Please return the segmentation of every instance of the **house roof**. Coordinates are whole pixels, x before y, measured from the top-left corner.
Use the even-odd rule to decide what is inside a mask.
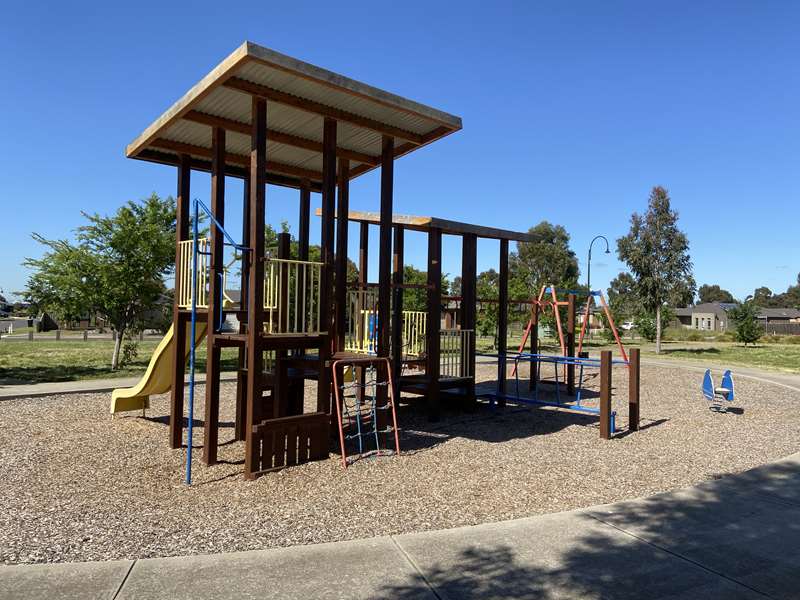
[[[503,239],[521,242],[536,242],[535,238],[527,233],[508,230],[426,216],[417,216],[392,214],[392,225],[400,225],[407,229],[426,232],[432,229],[439,229],[445,234],[455,235],[474,234],[481,238],[496,239]],[[375,225],[380,224],[380,212],[350,211],[348,217],[350,221]],[[317,208],[315,212],[315,216],[321,216],[321,209]]]
[[[463,125],[459,117],[307,63],[250,42],[244,42],[152,123],[126,149],[127,157],[175,165],[181,153],[193,157],[193,168],[210,170],[212,125],[226,129],[226,174],[243,177],[249,166],[251,118],[251,98],[255,96],[267,99],[267,182],[295,186],[304,178],[317,185],[321,181],[323,124],[326,117],[337,120],[337,157],[350,159],[351,179],[377,167],[380,163],[383,135],[395,138],[394,157],[399,157],[460,129]]]
[[[773,319],[778,318],[782,318],[791,319],[800,318],[800,310],[792,308],[759,308],[758,317],[761,318],[769,318]]]

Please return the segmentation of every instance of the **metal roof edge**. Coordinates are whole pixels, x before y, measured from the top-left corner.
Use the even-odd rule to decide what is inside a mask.
[[[462,121],[460,117],[359,81],[278,52],[247,40],[243,45],[246,49],[249,56],[259,61],[305,77],[334,88],[343,89],[354,94],[383,104],[393,108],[416,114],[425,118],[437,121],[446,126],[458,130],[462,129]]]
[[[211,92],[214,88],[222,84],[226,75],[250,59],[249,48],[250,42],[246,41],[238,47],[184,94],[153,122],[135,139],[125,148],[125,155],[129,158],[135,157],[138,152],[155,138],[159,130],[173,121],[181,117],[183,112],[195,101]]]

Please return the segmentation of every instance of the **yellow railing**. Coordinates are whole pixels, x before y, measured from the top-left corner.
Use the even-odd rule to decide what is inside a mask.
[[[323,263],[286,259],[270,258],[266,260],[264,283],[265,332],[272,334],[314,334],[325,333],[320,329],[321,315],[321,292]]]
[[[374,354],[377,350],[377,314],[378,292],[377,288],[372,287],[366,289],[349,291],[348,296],[345,347],[345,351],[367,354]],[[423,311],[403,311],[402,330],[402,352],[404,357],[416,358],[424,353],[426,345],[426,339],[427,313]]]
[[[176,295],[179,307],[187,309],[192,306],[192,282],[193,240],[179,241],[179,250],[178,263],[176,267]],[[196,294],[196,307],[203,308],[208,308],[208,291],[209,255],[209,240],[205,238],[198,238]]]
[[[413,358],[417,358],[425,353],[426,343],[427,319],[427,313],[423,311],[403,311],[403,330],[402,339],[404,356]]]
[[[440,335],[440,376],[445,377],[469,377],[473,376],[469,359],[469,345],[474,332],[471,330],[453,329],[448,330],[441,330]]]

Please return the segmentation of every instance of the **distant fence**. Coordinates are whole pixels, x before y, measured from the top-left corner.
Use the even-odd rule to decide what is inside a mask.
[[[90,333],[85,330],[81,331],[73,330],[55,330],[47,332],[36,332],[29,330],[30,331],[14,332],[8,335],[7,331],[0,331],[3,335],[0,340],[9,342],[18,341],[109,341],[116,341],[116,332],[112,332],[104,334],[98,333]],[[150,340],[158,340],[164,336],[159,333],[147,333],[149,334],[138,333],[133,337],[139,341]]]
[[[767,323],[764,328],[765,333],[773,335],[800,335],[800,323],[790,322],[792,323]]]

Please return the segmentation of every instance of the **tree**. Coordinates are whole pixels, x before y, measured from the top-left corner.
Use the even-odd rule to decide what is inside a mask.
[[[728,291],[723,289],[718,285],[711,285],[705,284],[700,286],[698,290],[699,302],[702,303],[712,303],[716,302],[731,303],[735,302],[733,295]]]
[[[636,295],[635,288],[636,282],[633,276],[627,272],[621,272],[611,281],[607,290],[609,307],[614,315],[615,321],[621,317],[631,317],[641,312],[641,303]]]
[[[661,322],[657,324],[655,314],[643,312],[638,313],[634,319],[634,326],[637,332],[648,341],[652,342],[656,340],[658,335],[659,329],[664,330],[675,316],[668,307],[662,307],[659,317]]]
[[[518,242],[516,251],[509,256],[509,284],[510,296],[519,299],[535,296],[543,285],[553,285],[560,288],[574,289],[577,285],[579,270],[576,256],[569,246],[570,236],[562,225],[553,225],[546,221],[541,222],[527,232],[535,239],[531,242]]]
[[[627,264],[635,279],[635,291],[645,311],[654,314],[656,325],[656,353],[660,353],[662,328],[661,315],[662,307],[667,303],[678,303],[691,291],[693,295],[695,285],[692,276],[692,264],[689,254],[688,238],[677,227],[678,213],[671,209],[668,191],[662,187],[657,186],[652,189],[649,199],[647,212],[643,215],[633,212],[629,234],[617,240],[618,256]]]
[[[729,318],[735,323],[736,329],[736,337],[737,341],[742,342],[746,347],[748,343],[756,343],[761,336],[761,329],[758,323],[758,308],[753,299],[751,298],[740,304],[729,311]]]
[[[175,246],[175,203],[172,197],[161,199],[155,193],[141,202],[128,202],[112,216],[82,213],[89,223],[77,229],[75,243],[65,240],[48,240],[36,233],[32,236],[47,249],[40,259],[26,259],[24,264],[33,271],[27,283],[26,298],[42,309],[55,312],[66,318],[77,318],[90,312],[96,313],[108,321],[117,335],[111,362],[113,370],[119,366],[120,350],[125,333],[134,328],[138,318],[155,307],[164,290],[163,278],[174,268]]]
[[[498,306],[497,302],[481,302],[479,310],[476,317],[476,325],[479,335],[485,337],[490,335],[493,339],[493,347],[497,346]],[[493,269],[489,269],[478,274],[476,284],[476,294],[478,299],[485,300],[497,300],[499,296],[499,273]]]
[[[765,286],[763,286],[756,289],[755,290],[752,296],[752,300],[755,305],[763,307],[766,307],[771,305],[773,297],[773,293],[772,290]]]

